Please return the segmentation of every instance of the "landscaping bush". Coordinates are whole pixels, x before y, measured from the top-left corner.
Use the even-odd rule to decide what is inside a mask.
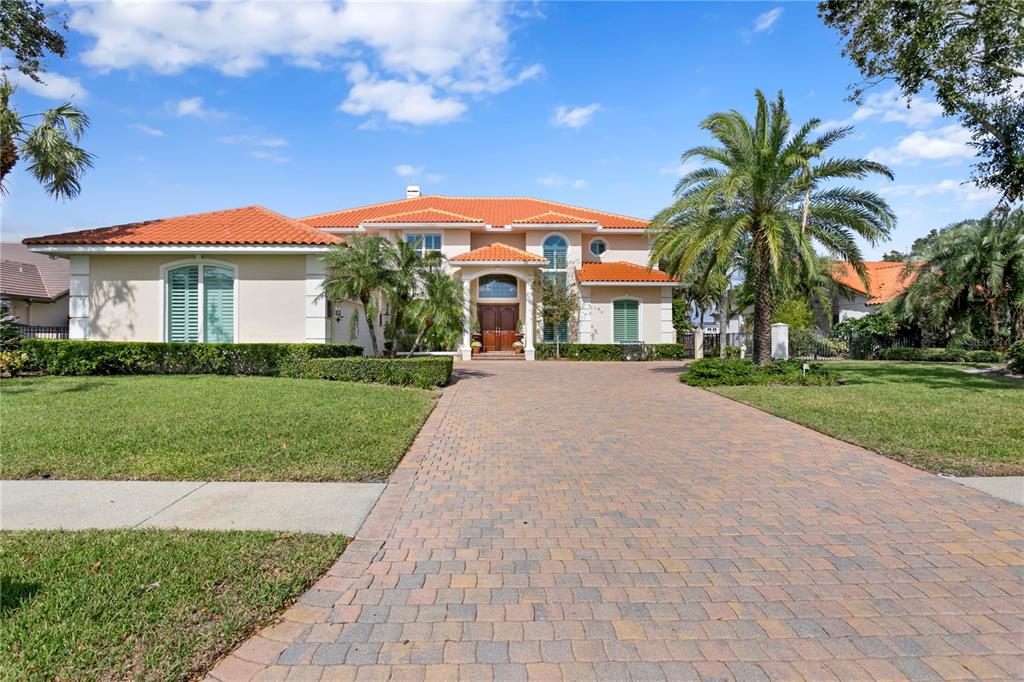
[[[334,358],[362,355],[362,347],[353,345],[265,343],[253,344],[126,342],[28,339],[22,341],[22,350],[28,354],[27,367],[55,375],[192,374],[225,374],[283,376],[297,376],[303,363],[312,358]]]
[[[1009,347],[1007,354],[1009,361],[1009,369],[1014,372],[1024,374],[1024,339],[1017,341]]]
[[[809,370],[804,375],[801,361],[776,361],[759,366],[748,360],[712,358],[706,358],[690,364],[680,378],[683,383],[694,386],[787,384],[788,385],[831,385],[836,383],[834,375],[823,365],[816,363],[809,364]]]
[[[997,363],[1005,361],[1005,355],[999,351],[989,350],[969,350],[964,353],[964,358],[965,362],[980,363]]]
[[[617,361],[622,360],[622,345],[614,344],[560,344],[560,358],[566,360],[591,361]],[[645,344],[644,349],[644,355],[643,360],[661,360],[693,358],[693,350],[681,344]],[[556,355],[555,343],[542,343],[535,346],[536,359],[555,359]]]
[[[410,386],[427,389],[446,385],[450,379],[453,365],[453,358],[448,356],[437,356],[433,357],[393,358],[364,358],[360,357],[324,358],[315,358],[305,362],[299,375],[303,378],[387,384],[401,386]]]
[[[965,358],[965,351],[958,349],[930,348],[889,348],[881,351],[879,355],[880,360],[901,361],[953,362],[963,362]]]

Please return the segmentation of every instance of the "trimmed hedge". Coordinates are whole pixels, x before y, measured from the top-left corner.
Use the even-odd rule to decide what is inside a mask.
[[[1001,352],[986,350],[971,350],[935,348],[890,348],[882,350],[879,357],[883,360],[902,361],[947,362],[953,363],[964,362],[1002,362],[1005,358]]]
[[[427,389],[446,385],[452,376],[453,358],[449,356],[437,356],[435,357],[391,358],[317,358],[306,361],[300,374],[301,378],[376,383],[401,386],[411,386]]]
[[[53,375],[192,374],[205,374],[287,376],[299,376],[301,365],[313,358],[336,358],[362,355],[362,347],[353,345],[265,343],[251,344],[128,342],[28,339],[22,341],[21,349],[29,355],[26,367]]]
[[[617,361],[622,360],[622,346],[618,344],[576,344],[566,343],[560,345],[560,351],[561,359],[567,360],[590,361]],[[655,360],[684,359],[693,357],[693,349],[680,344],[645,344],[643,360]],[[556,346],[552,343],[542,343],[535,346],[536,359],[556,359]]]
[[[689,364],[686,371],[680,375],[680,381],[692,386],[745,385],[831,385],[838,383],[831,371],[820,363],[810,363],[808,372],[804,375],[802,368],[803,362],[798,360],[782,361],[775,361],[759,366],[748,360],[713,358],[706,358]]]
[[[1024,374],[1024,339],[1017,341],[1009,347],[1007,354],[1009,361],[1009,368],[1012,372]]]

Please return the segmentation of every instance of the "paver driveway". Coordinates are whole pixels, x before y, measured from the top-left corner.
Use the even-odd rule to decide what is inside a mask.
[[[463,366],[462,379],[448,389],[354,543],[325,578],[277,623],[249,641],[213,671],[217,677],[279,679],[510,679],[786,679],[1024,678],[1021,508],[678,382],[678,364],[478,363]]]

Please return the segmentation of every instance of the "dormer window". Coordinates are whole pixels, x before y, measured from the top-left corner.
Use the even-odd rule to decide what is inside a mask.
[[[422,258],[426,253],[437,252],[441,252],[442,248],[442,236],[440,233],[432,234],[405,234],[405,240]]]

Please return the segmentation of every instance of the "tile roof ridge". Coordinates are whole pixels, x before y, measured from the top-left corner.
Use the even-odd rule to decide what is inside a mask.
[[[468,221],[483,223],[484,221],[480,218],[456,213],[433,207],[426,207],[382,216],[375,218],[366,219],[362,222],[382,222],[388,219],[418,213],[433,212],[455,217],[462,218]]]

